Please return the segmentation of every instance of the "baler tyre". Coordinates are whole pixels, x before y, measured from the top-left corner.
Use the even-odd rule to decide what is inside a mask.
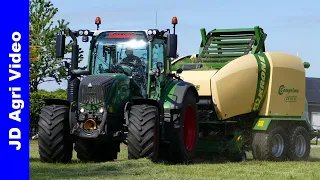
[[[287,134],[283,127],[271,127],[271,128],[268,132],[264,133],[258,133],[258,132],[254,134],[253,145],[252,150],[254,155],[256,159],[261,160],[282,161],[284,161],[287,157],[289,149],[289,146],[287,142],[289,141]]]
[[[307,130],[303,127],[299,126],[294,129],[293,130],[291,134],[289,139],[290,143],[289,159],[292,160],[297,161],[301,161],[309,159],[311,146],[309,134]]]
[[[174,127],[172,136],[172,140],[170,144],[172,157],[171,158],[172,161],[178,163],[188,163],[192,160],[195,155],[196,151],[196,146],[198,139],[198,119],[196,99],[194,93],[189,90],[185,96],[183,101],[182,108],[180,114],[177,118],[173,120]]]
[[[116,159],[117,159],[117,153],[118,155],[117,146],[119,144],[110,142],[111,143],[97,144],[96,144],[92,141],[85,140],[81,139],[80,138],[77,142],[76,140],[75,146],[74,148],[77,153],[77,157],[80,161],[87,162],[101,162],[112,161]]]
[[[142,104],[144,105],[132,105],[129,114],[128,134],[127,138],[128,144],[128,159],[134,159],[147,158],[153,160],[151,161],[155,161],[158,159],[159,143],[159,112],[157,107],[152,105]]]
[[[51,105],[49,106],[44,106],[39,116],[39,120],[38,124],[39,128],[38,132],[39,136],[38,142],[40,159],[41,162],[54,163],[67,163],[71,162],[72,157],[73,145],[69,132],[70,132],[69,120],[69,107],[62,105]]]

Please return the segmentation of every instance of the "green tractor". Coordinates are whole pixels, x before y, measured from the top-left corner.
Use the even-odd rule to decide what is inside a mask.
[[[99,162],[116,160],[120,148],[120,144],[125,143],[128,147],[128,159],[146,158],[156,161],[160,156],[167,160],[174,162],[187,162],[194,156],[198,135],[198,119],[197,110],[198,94],[194,85],[179,79],[179,70],[176,74],[171,72],[171,60],[177,56],[177,34],[174,33],[177,22],[176,16],[172,20],[174,32],[170,34],[170,29],[161,31],[154,29],[143,31],[108,31],[98,30],[102,20],[98,17],[96,23],[98,27],[96,31],[83,30],[75,31],[68,30],[68,32],[59,34],[56,41],[56,58],[64,58],[66,33],[73,39],[72,47],[71,66],[68,70],[70,74],[68,82],[68,100],[58,99],[47,99],[40,115],[39,126],[39,152],[41,161],[50,163],[61,162],[66,163],[71,161],[73,149],[77,152],[77,157],[82,161],[90,161]],[[87,71],[79,69],[78,62],[79,46],[76,39],[82,35],[82,42],[88,42],[91,37]]]

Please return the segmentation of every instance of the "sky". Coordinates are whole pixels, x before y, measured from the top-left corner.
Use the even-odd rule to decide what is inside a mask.
[[[178,17],[178,24],[176,30],[178,37],[178,52],[180,56],[198,53],[201,38],[200,33],[200,28],[206,28],[207,32],[214,29],[237,28],[252,28],[255,26],[260,26],[268,36],[265,42],[267,52],[282,52],[297,55],[303,60],[310,63],[310,68],[306,69],[306,76],[320,78],[320,59],[319,55],[320,49],[320,0],[302,0],[304,1],[276,0],[261,1],[253,0],[230,0],[226,1],[206,0],[197,1],[185,0],[164,0],[160,1],[144,0],[123,0],[117,1],[95,0],[88,1],[80,0],[75,1],[57,0],[52,0],[53,5],[60,10],[54,18],[54,20],[64,19],[70,23],[70,28],[73,30],[85,29],[96,30],[96,26],[94,22],[97,16],[101,17],[102,23],[99,28],[102,30],[142,30],[155,28],[162,29],[172,29],[171,19],[174,16]],[[51,91],[61,88],[66,89],[68,83],[64,82],[59,85],[54,82],[40,84],[40,88]],[[79,66],[87,65],[87,59],[89,44],[80,41],[79,45],[84,51],[85,60]]]

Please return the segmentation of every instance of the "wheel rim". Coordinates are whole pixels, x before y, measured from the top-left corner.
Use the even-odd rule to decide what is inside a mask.
[[[186,148],[188,151],[192,151],[194,147],[196,135],[196,124],[195,113],[191,105],[189,104],[186,109],[184,116],[185,117],[184,122],[184,141]]]
[[[282,155],[284,148],[284,141],[281,135],[277,134],[276,134],[273,139],[272,142],[272,152],[274,156],[279,157]]]
[[[295,152],[296,156],[301,157],[303,157],[306,151],[306,142],[305,138],[301,135],[299,135],[296,137],[295,148]]]

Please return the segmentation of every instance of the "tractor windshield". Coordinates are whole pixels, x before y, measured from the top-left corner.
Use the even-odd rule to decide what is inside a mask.
[[[140,75],[144,75],[147,71],[146,68],[148,53],[148,46],[146,37],[144,32],[103,32],[97,37],[94,48],[92,51],[93,55],[92,66],[92,74],[111,73],[124,73],[130,76],[133,75],[135,69]]]
[[[92,50],[92,58],[91,65],[92,69],[92,74],[115,73],[123,73],[131,77],[136,86],[137,93],[143,96],[146,96],[147,78],[148,47],[147,38],[145,32],[141,31],[129,32],[112,32],[104,32],[98,35],[96,39],[94,47]]]

